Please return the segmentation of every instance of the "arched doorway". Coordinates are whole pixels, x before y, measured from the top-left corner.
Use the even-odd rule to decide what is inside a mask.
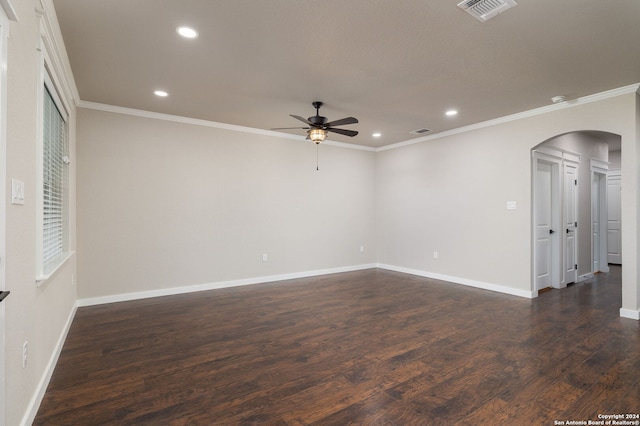
[[[608,272],[607,251],[608,240],[607,225],[608,221],[607,194],[607,175],[610,164],[609,152],[620,151],[621,136],[607,132],[585,130],[566,133],[547,139],[532,149],[532,213],[533,292],[548,288],[562,288],[570,284],[588,279],[598,272]]]

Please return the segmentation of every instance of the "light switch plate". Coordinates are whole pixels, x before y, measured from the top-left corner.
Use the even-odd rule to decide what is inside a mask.
[[[515,210],[516,208],[516,201],[507,201],[507,206],[505,207],[509,210]]]
[[[11,204],[24,205],[24,197],[25,199],[24,190],[24,182],[12,178],[11,182],[11,186],[12,190],[11,195]]]

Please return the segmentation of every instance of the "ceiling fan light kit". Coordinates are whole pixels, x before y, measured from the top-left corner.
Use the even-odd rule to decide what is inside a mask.
[[[319,115],[319,110],[323,103],[318,101],[311,103],[316,110],[316,115],[309,117],[306,119],[300,116],[292,114],[290,116],[306,124],[307,127],[273,128],[270,130],[281,130],[296,129],[307,130],[307,138],[314,142],[315,144],[319,144],[326,139],[328,132],[331,132],[351,137],[357,136],[358,132],[354,130],[336,128],[335,126],[339,126],[358,123],[357,119],[353,117],[348,117],[330,122],[329,123],[327,118]]]
[[[326,131],[322,129],[315,128],[308,130],[308,138],[316,144],[319,144],[326,139]]]

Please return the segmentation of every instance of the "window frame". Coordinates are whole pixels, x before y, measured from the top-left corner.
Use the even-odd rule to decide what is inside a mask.
[[[70,249],[70,223],[69,219],[70,173],[68,165],[70,132],[69,127],[69,109],[60,91],[55,74],[52,70],[46,48],[42,46],[40,50],[42,55],[41,68],[41,77],[39,81],[37,93],[38,99],[37,118],[38,122],[37,153],[36,204],[36,284],[39,285],[51,278],[66,262],[74,254]],[[67,160],[63,165],[61,190],[63,195],[61,216],[62,220],[62,251],[50,259],[44,259],[44,252],[46,243],[44,237],[45,227],[44,212],[45,208],[44,195],[44,186],[45,182],[44,175],[45,124],[44,115],[45,94],[48,92],[64,123],[64,141]]]

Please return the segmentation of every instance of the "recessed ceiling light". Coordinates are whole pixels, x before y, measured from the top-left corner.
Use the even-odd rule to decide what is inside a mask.
[[[378,138],[382,136],[382,134],[378,132],[374,133],[371,135],[376,138]]]
[[[163,97],[167,97],[168,95],[169,94],[165,91],[161,90],[158,90],[154,91],[154,93],[156,96]]]
[[[444,113],[448,116],[454,116],[458,114],[458,112],[459,111],[455,110],[452,109],[447,111]]]
[[[176,28],[176,32],[183,37],[191,39],[194,39],[198,37],[198,32],[192,28],[184,26],[181,26]]]
[[[561,95],[559,96],[555,96],[551,98],[552,102],[555,103],[561,103],[565,101],[566,99],[566,97]]]

